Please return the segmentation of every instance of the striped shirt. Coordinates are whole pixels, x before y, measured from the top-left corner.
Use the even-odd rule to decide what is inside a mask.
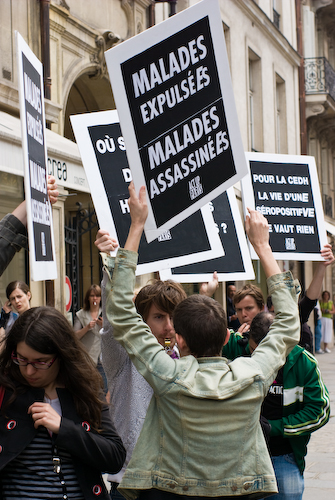
[[[20,500],[69,499],[84,500],[84,496],[79,485],[75,472],[71,456],[66,450],[59,450],[53,445],[51,436],[45,427],[40,426],[35,437],[22,453],[8,464],[1,473],[2,495],[2,500]],[[53,457],[60,457],[60,464],[61,470],[58,474],[54,469]]]

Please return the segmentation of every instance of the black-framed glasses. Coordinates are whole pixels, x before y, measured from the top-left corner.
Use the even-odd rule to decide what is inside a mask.
[[[36,361],[30,362],[25,359],[16,356],[14,350],[11,355],[12,362],[20,366],[24,367],[29,365],[30,364],[33,368],[38,369],[46,370],[50,368],[53,364],[57,358],[57,356],[55,356],[52,360],[47,362],[41,361]]]

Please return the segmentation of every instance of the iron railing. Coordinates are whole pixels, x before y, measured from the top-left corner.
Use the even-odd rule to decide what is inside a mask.
[[[317,57],[315,58],[304,58],[305,78],[305,91],[306,95],[317,94],[328,94],[335,101],[335,71],[328,61],[325,57]]]
[[[333,217],[332,201],[332,197],[328,195],[325,194],[324,197],[324,211],[325,215],[330,216],[328,217]]]
[[[280,28],[280,15],[274,8],[273,11],[273,22],[277,29],[279,30]]]

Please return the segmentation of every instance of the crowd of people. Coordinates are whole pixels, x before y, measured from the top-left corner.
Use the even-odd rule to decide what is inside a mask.
[[[77,312],[73,328],[61,313],[50,307],[31,307],[31,292],[26,284],[18,281],[8,284],[0,324],[3,330],[0,354],[0,484],[2,499],[54,498],[147,500],[249,498],[301,499],[303,495],[305,458],[310,434],[327,423],[330,412],[329,396],[321,375],[317,360],[311,352],[327,353],[332,340],[334,305],[327,290],[321,294],[326,268],[334,263],[331,245],[325,245],[311,282],[304,294],[290,272],[282,272],[271,251],[268,222],[258,211],[250,210],[245,222],[248,238],[259,258],[267,280],[268,296],[265,300],[261,290],[251,283],[237,290],[235,283],[227,284],[227,311],[212,297],[219,283],[215,272],[212,281],[200,286],[199,294],[187,296],[182,286],[176,282],[155,280],[142,288],[134,297],[135,273],[139,245],[148,212],[144,187],[137,196],[132,182],[129,187],[131,223],[127,240],[114,257],[110,255],[119,245],[105,230],[99,229],[95,243],[101,253],[104,268],[101,287],[93,283],[86,292],[83,308]],[[24,204],[0,222],[0,274],[18,250],[26,247],[25,209]],[[57,188],[51,177],[48,186],[50,201],[57,201]],[[307,322],[313,310],[315,314],[315,341]],[[108,473],[110,492],[106,488],[101,473]]]

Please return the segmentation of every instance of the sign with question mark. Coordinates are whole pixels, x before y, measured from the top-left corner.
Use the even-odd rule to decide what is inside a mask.
[[[227,224],[224,222],[222,222],[221,225],[222,230],[224,234],[227,234]]]
[[[118,118],[118,113],[114,110],[71,116],[71,121],[82,159],[100,227],[108,231],[118,241],[120,246],[124,245],[130,225],[130,214],[127,200],[129,196],[128,186],[132,179],[132,173],[127,162],[126,149]],[[164,268],[212,258],[223,254],[223,250],[208,203],[187,219],[181,222],[170,230],[160,234],[158,238],[149,244],[143,236],[140,245],[138,265],[136,271],[137,275],[158,271]]]
[[[201,282],[208,281],[212,278],[213,272],[217,271],[219,277],[219,281],[250,280],[255,278],[254,272],[247,244],[243,225],[233,187],[228,190],[215,199],[209,205],[226,255],[217,258],[167,270],[160,271],[160,276],[162,280],[169,279],[185,283]]]

